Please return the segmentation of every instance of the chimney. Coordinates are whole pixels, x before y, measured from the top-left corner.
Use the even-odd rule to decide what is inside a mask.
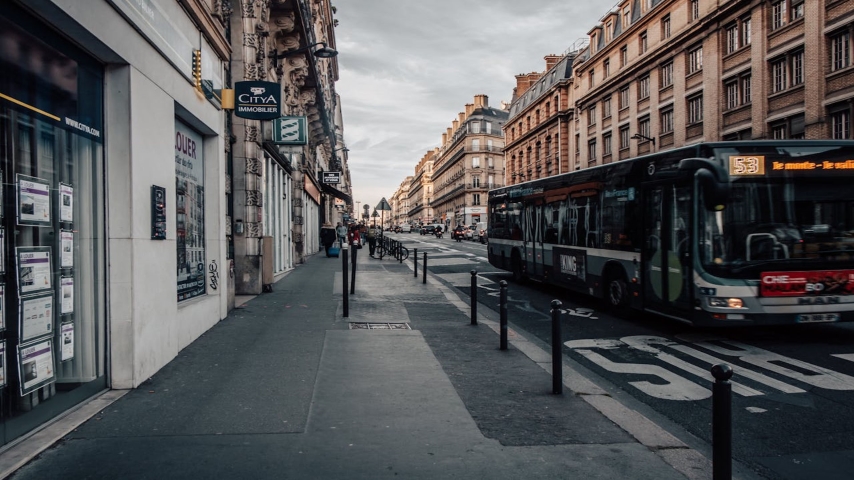
[[[467,117],[466,113],[464,112],[460,112],[458,115],[458,121],[460,125],[464,124],[465,120]]]
[[[558,63],[562,58],[563,57],[559,55],[555,55],[551,54],[544,57],[544,58],[546,62],[546,71],[548,71]]]
[[[530,83],[528,79],[528,75],[526,74],[515,75],[517,82],[516,90],[516,94],[520,97],[523,95],[526,90],[530,87]]]
[[[447,133],[443,133],[442,136],[442,140],[441,144],[444,145],[447,143],[447,137],[448,137]]]
[[[457,121],[456,118],[452,123],[452,132],[456,132],[459,127],[460,123],[458,119]]]
[[[469,103],[465,105],[465,116],[466,118],[470,117],[476,105]]]
[[[475,109],[480,108],[488,108],[488,96],[484,94],[479,94],[474,96],[474,107]]]
[[[446,137],[448,140],[452,138],[453,132],[452,127],[451,129],[450,127],[446,129]]]

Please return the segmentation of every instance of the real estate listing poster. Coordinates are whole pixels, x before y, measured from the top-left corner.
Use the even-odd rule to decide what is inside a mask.
[[[61,352],[60,361],[64,362],[73,359],[74,355],[74,326],[72,322],[69,322],[61,324],[60,329]]]
[[[20,383],[20,392],[21,396],[25,395],[43,386],[55,381],[54,359],[53,348],[53,339],[46,339],[18,346],[18,364]]]
[[[68,314],[73,313],[74,307],[74,281],[73,277],[62,277],[60,280],[60,296],[61,314]]]
[[[49,335],[53,333],[53,322],[54,298],[53,293],[49,292],[28,297],[24,297],[19,300],[19,327],[21,341],[27,341],[44,336]]]
[[[60,199],[59,201],[60,221],[65,222],[73,222],[73,188],[71,185],[60,183],[59,187]]]
[[[52,289],[51,264],[50,247],[18,247],[16,250],[18,277],[19,296],[46,290]]]
[[[73,268],[73,239],[74,235],[72,231],[63,231],[60,232],[60,268]]]
[[[17,177],[17,204],[18,224],[22,225],[45,226],[50,226],[51,222],[50,191],[50,184],[47,180],[18,174]]]

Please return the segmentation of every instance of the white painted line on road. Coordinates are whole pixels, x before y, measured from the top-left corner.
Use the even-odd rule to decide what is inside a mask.
[[[763,413],[767,412],[767,410],[759,407],[746,407],[746,410],[751,413]]]
[[[830,356],[832,356],[845,360],[854,362],[854,354],[833,354]]]

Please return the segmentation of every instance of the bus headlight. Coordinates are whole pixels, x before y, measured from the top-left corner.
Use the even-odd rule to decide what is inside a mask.
[[[713,297],[709,297],[708,301],[711,307],[732,308],[743,308],[743,303],[742,299],[738,298],[729,298]]]

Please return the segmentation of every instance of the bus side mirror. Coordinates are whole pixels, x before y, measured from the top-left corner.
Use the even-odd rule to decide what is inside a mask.
[[[708,210],[717,211],[722,211],[725,207],[730,195],[730,182],[726,171],[720,166],[705,158],[688,158],[680,161],[679,166],[679,171],[684,173],[693,172],[698,181],[699,185],[702,186],[704,207]]]

